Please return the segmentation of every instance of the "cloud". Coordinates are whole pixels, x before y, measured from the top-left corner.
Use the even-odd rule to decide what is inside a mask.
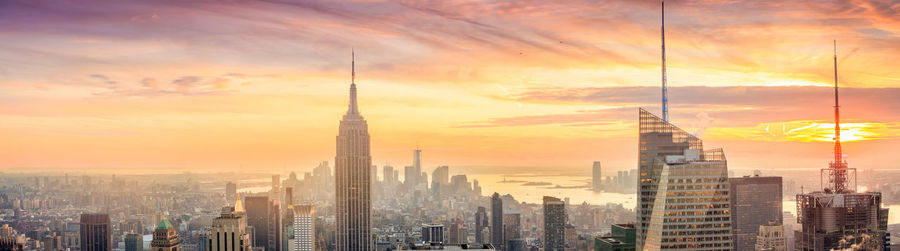
[[[141,80],[141,85],[143,86],[154,90],[160,88],[160,83],[154,79],[152,78],[145,78]]]

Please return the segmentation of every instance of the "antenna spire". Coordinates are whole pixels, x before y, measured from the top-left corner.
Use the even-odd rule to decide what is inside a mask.
[[[351,83],[354,84],[355,84],[355,49],[352,48],[351,51],[351,72],[352,76]]]
[[[837,67],[836,44],[836,39],[834,42],[834,87],[835,103],[834,107],[835,111],[835,144],[834,149],[835,159],[835,163],[842,163],[842,151],[840,141],[840,136],[839,101],[838,82]]]
[[[347,114],[350,115],[359,116],[357,101],[357,91],[355,83],[355,51],[351,48],[351,79],[350,96],[350,100]]]
[[[662,1],[662,8],[661,12],[662,14],[661,37],[661,41],[662,47],[661,45],[662,52],[661,56],[662,62],[662,68],[661,72],[662,78],[662,118],[664,121],[668,121],[668,103],[667,92],[666,69],[666,62],[665,45],[664,12],[664,1]]]

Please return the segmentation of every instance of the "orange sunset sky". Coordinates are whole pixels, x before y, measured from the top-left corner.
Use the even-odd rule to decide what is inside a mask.
[[[401,167],[412,163],[412,148],[421,147],[426,171],[437,165],[490,167],[507,171],[530,166],[555,166],[587,172],[593,160],[602,161],[606,171],[636,168],[638,106],[659,114],[660,56],[660,5],[658,1],[463,1],[97,1],[75,2],[43,1],[3,1],[0,11],[0,171],[25,171],[52,168],[70,171],[103,168],[148,172],[173,170],[310,170],[318,161],[333,161],[338,122],[347,108],[351,47],[355,50],[360,109],[371,129],[373,163]],[[702,137],[707,148],[723,147],[732,169],[824,168],[830,158],[833,133],[833,80],[832,39],[837,44],[844,149],[851,167],[862,169],[899,168],[900,133],[900,3],[888,1],[705,1],[667,1],[666,24],[670,121]]]

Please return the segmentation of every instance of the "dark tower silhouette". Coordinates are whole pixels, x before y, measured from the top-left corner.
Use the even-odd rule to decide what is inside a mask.
[[[112,250],[111,229],[109,216],[106,214],[82,214],[80,218],[80,242],[82,251],[107,251]]]

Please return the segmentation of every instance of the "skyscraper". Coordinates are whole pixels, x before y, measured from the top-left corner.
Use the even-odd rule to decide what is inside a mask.
[[[355,81],[355,60],[352,64],[352,79],[350,89],[350,101],[348,110],[340,123],[336,146],[335,169],[336,247],[337,251],[373,250],[373,243],[371,236],[371,212],[372,208],[371,199],[371,173],[370,138],[366,121],[359,113],[357,103],[357,91]]]
[[[499,249],[502,247],[503,239],[503,203],[498,193],[495,192],[491,197],[491,244],[495,247]]]
[[[80,250],[85,251],[108,251],[112,250],[112,245],[110,219],[107,214],[82,214],[80,218]]]
[[[700,139],[640,108],[639,113],[639,159],[640,181],[638,192],[639,201],[637,215],[637,248],[643,250],[694,250],[698,249],[721,250],[732,250],[729,187],[727,176],[727,164],[723,150],[717,149],[704,151]]]
[[[249,196],[244,198],[247,218],[247,224],[252,227],[254,232],[253,237],[254,238],[252,246],[269,248],[269,241],[270,237],[269,235],[270,221],[269,198],[266,196]]]
[[[545,251],[565,251],[565,235],[566,217],[565,203],[561,200],[557,198],[548,196],[543,196],[543,203],[544,225],[544,240],[543,242]]]
[[[820,176],[822,190],[803,194],[797,195],[797,221],[802,225],[801,230],[795,231],[795,250],[830,250],[834,249],[879,250],[884,249],[887,244],[883,239],[886,233],[888,212],[888,208],[881,208],[882,196],[880,192],[867,192],[861,193],[856,191],[856,168],[848,168],[848,163],[843,158],[840,133],[840,117],[839,109],[836,46],[835,41],[834,68],[834,87],[835,103],[834,107],[835,123],[835,140],[833,156],[833,161],[829,163],[829,167],[820,170]]]
[[[415,173],[422,175],[421,161],[421,157],[422,151],[417,147],[414,151],[414,155],[413,166],[415,170]],[[426,181],[424,180],[420,180],[416,179],[416,184],[422,183],[426,183]]]
[[[509,212],[504,214],[503,220],[504,226],[503,234],[504,240],[504,246],[508,250],[510,246],[510,242],[517,240],[522,240],[521,221],[521,217],[519,212]]]
[[[237,205],[234,207],[223,207],[220,216],[214,219],[208,234],[208,250],[203,251],[248,251],[252,250],[250,235],[247,230],[247,220],[244,216],[245,212],[239,210]]]
[[[388,165],[386,165],[382,167],[383,171],[382,180],[383,178],[383,185],[386,187],[392,187],[395,182],[393,173],[394,173],[393,167]]]
[[[483,230],[489,226],[488,216],[485,207],[478,206],[475,216],[475,238],[476,244],[482,244],[487,243],[482,234],[481,234]]]
[[[228,182],[226,183],[225,192],[226,200],[230,202],[235,200],[237,193],[237,184],[232,182]]]
[[[153,238],[150,245],[150,251],[177,251],[181,250],[181,244],[176,232],[175,228],[168,220],[164,218],[158,225],[153,234]]]
[[[283,231],[284,231],[281,208],[278,200],[273,200],[268,202],[268,244],[266,250],[269,251],[284,251]]]
[[[592,189],[594,192],[598,192],[602,191],[602,184],[601,182],[603,178],[601,171],[601,162],[599,161],[595,161],[593,162],[592,173]]]
[[[311,251],[316,250],[315,241],[315,230],[314,205],[299,205],[293,207],[293,221],[294,243],[294,251]]]
[[[756,240],[760,226],[776,225],[781,227],[782,223],[782,204],[783,200],[782,189],[782,177],[774,177],[746,176],[738,178],[729,178],[733,237],[734,246],[734,250],[738,251],[749,250],[755,250]]]

